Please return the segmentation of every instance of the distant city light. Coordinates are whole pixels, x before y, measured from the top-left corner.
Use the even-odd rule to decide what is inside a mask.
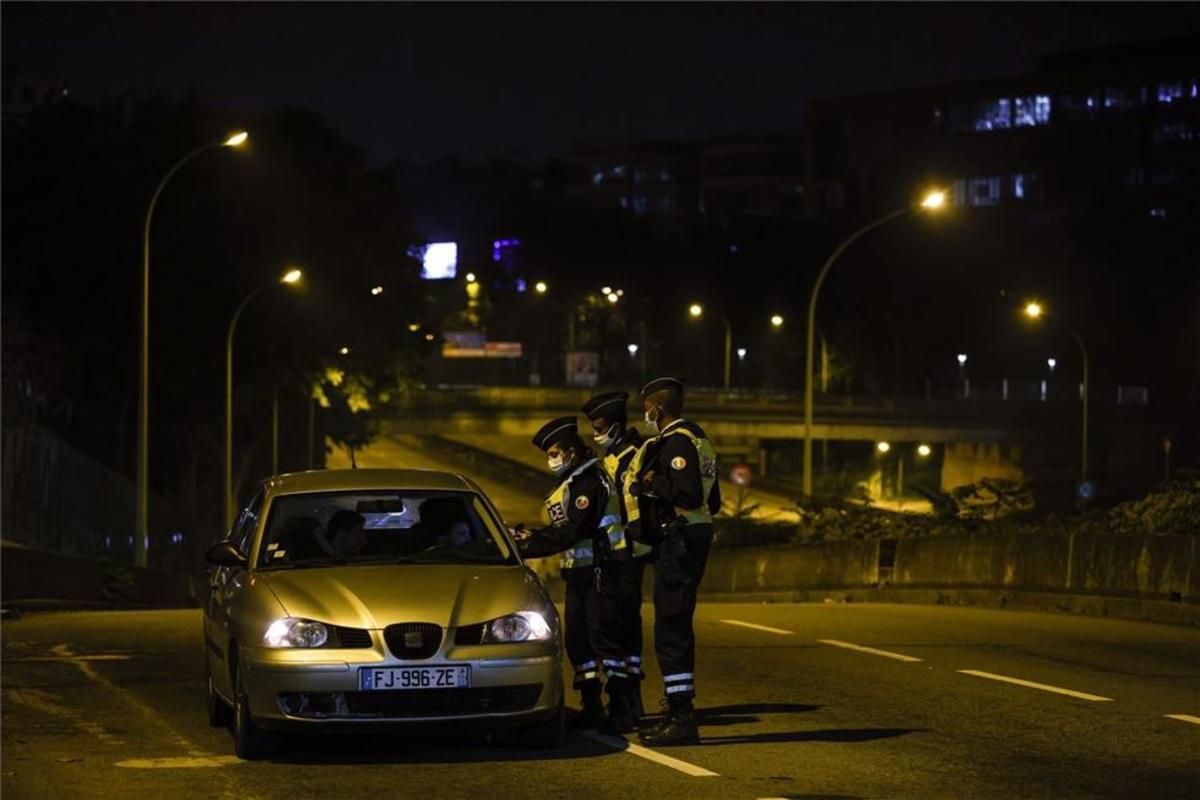
[[[877,451],[884,454],[890,451],[891,447],[889,442],[885,441],[879,441],[876,446]]]
[[[770,319],[771,325],[775,327],[780,327],[784,322],[784,317],[778,314],[774,314]]]
[[[745,359],[748,352],[747,348],[743,347],[739,347],[736,352],[738,357],[740,361]]]
[[[601,293],[605,295],[613,294],[613,290],[609,287],[606,286],[601,289]]]
[[[1031,318],[1036,319],[1040,317],[1043,313],[1043,309],[1041,305],[1035,301],[1030,301],[1024,308],[1024,313]]]
[[[430,333],[426,333],[424,337],[426,341],[432,342],[435,338],[434,334]]]
[[[426,245],[420,253],[423,265],[421,277],[428,280],[451,279],[455,278],[457,274],[457,259],[458,251],[456,242],[438,242]]]
[[[467,283],[476,283],[476,276],[473,272],[469,272],[466,276],[465,275]]]
[[[703,314],[703,307],[700,305],[695,303],[690,306],[688,310],[690,315],[697,318]]]
[[[534,287],[536,292],[540,294],[546,293],[548,289],[548,284],[544,281],[538,281]]]
[[[1050,357],[1046,361],[1048,367],[1051,372],[1056,368],[1057,362],[1056,358]]]
[[[524,278],[520,278],[516,280],[515,285],[516,291],[519,293],[525,293],[527,290],[527,284]]]
[[[618,297],[623,297],[624,293],[623,289],[617,289],[615,293]]]
[[[415,333],[419,331],[420,325],[416,322],[408,324],[408,330]]]
[[[373,296],[377,296],[383,293],[384,289],[380,284],[371,288],[370,292]]]
[[[964,353],[960,353],[956,355],[956,359],[960,367],[964,366],[968,359],[968,355]]]
[[[931,447],[926,444],[920,444],[917,449],[918,456],[926,457],[930,455],[932,451]]]
[[[617,303],[620,297],[615,293],[608,293],[607,296],[608,301],[613,304]]]
[[[350,348],[345,346],[344,346],[339,349],[339,353],[342,355],[348,355],[350,352]]]
[[[933,191],[926,194],[920,203],[921,207],[930,210],[937,210],[944,206],[946,199],[946,193],[943,191]]]
[[[639,345],[635,343],[631,343],[627,345],[627,350],[631,356],[636,356],[639,350]]]

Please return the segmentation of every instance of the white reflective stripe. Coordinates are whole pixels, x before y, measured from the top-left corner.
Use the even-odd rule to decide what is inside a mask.
[[[602,662],[606,666],[624,666],[624,661],[617,659],[606,659]]]
[[[639,655],[629,655],[626,660],[631,663],[636,663],[640,664],[642,660]]]
[[[694,684],[683,684],[681,685],[668,686],[665,693],[670,694],[694,691]]]
[[[665,675],[664,678],[664,682],[671,683],[686,680],[691,680],[695,677],[693,673],[677,673],[679,674]]]
[[[594,669],[597,665],[597,661],[591,660],[575,667],[576,671],[581,671],[589,669]]]

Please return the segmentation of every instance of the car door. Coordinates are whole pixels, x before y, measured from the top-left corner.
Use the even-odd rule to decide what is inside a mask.
[[[228,698],[234,696],[229,670],[226,665],[233,621],[233,608],[237,598],[247,585],[248,575],[246,569],[222,566],[215,569],[211,574],[208,600],[205,610],[205,636],[211,674],[221,694]],[[228,538],[243,556],[249,557],[265,498],[265,489],[260,489],[241,513]]]

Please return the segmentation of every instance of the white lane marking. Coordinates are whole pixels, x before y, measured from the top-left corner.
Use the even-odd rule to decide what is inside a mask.
[[[728,619],[722,619],[718,621],[726,624],[748,628],[776,634],[783,635],[793,635],[792,631],[736,620]]]
[[[585,737],[606,745],[613,748],[648,760],[678,771],[693,777],[720,777],[717,773],[629,742],[622,738],[587,730],[582,732]]]
[[[841,648],[853,650],[906,662],[922,662],[921,658],[855,644],[838,640],[820,639],[819,642],[825,644]]]
[[[63,656],[58,655],[54,656],[40,656],[10,659],[10,661],[23,662],[73,662],[96,661],[124,661],[129,660],[133,657],[127,655],[109,654],[97,654],[95,655]]]
[[[136,758],[116,762],[115,766],[124,768],[145,769],[215,768],[244,763],[238,756],[218,756],[178,757],[156,758]]]
[[[1200,717],[1183,714],[1168,714],[1164,717],[1176,720],[1190,723],[1200,725]]]
[[[956,670],[960,673],[1021,686],[1064,695],[1091,701],[1113,701],[1113,698],[1105,697],[1054,686],[977,670]]]

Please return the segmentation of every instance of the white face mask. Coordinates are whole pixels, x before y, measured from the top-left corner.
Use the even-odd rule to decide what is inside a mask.
[[[592,436],[596,444],[601,447],[606,448],[610,447],[616,439],[616,435],[613,433],[618,429],[618,424],[614,423],[604,434],[597,436]]]
[[[552,457],[548,458],[548,466],[550,470],[557,474],[561,475],[565,470],[567,466],[563,457],[561,456],[556,458]]]
[[[651,417],[651,413],[647,411],[644,418],[648,431],[651,435],[657,435],[659,432],[659,428],[657,420]]]

